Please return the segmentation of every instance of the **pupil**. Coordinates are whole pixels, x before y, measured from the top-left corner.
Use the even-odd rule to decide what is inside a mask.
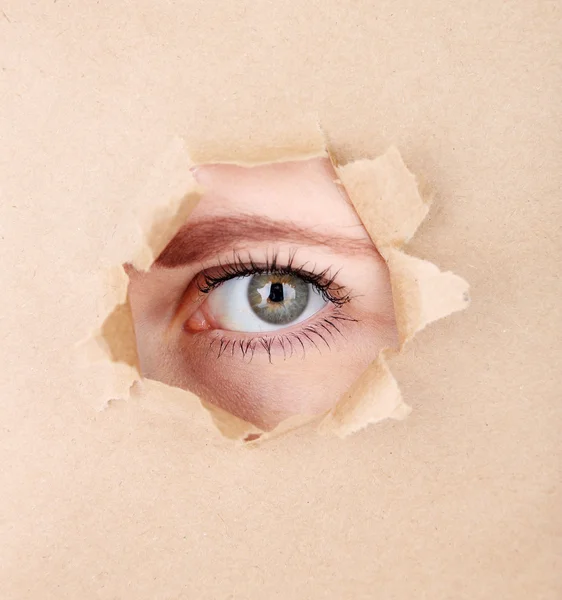
[[[268,299],[272,302],[283,302],[284,298],[283,287],[283,283],[276,282],[271,284],[270,289],[270,293]]]

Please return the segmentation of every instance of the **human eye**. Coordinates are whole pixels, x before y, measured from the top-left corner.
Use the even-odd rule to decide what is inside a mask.
[[[347,288],[337,283],[337,273],[333,274],[331,266],[320,270],[315,265],[296,263],[294,252],[285,263],[279,261],[277,255],[261,263],[255,261],[250,255],[243,257],[238,253],[230,263],[209,268],[199,273],[193,280],[200,293],[200,305],[186,322],[187,331],[223,332],[218,346],[220,356],[228,347],[233,355],[238,348],[244,357],[249,353],[252,357],[256,350],[265,350],[270,354],[279,348],[286,359],[287,351],[304,350],[309,345],[319,348],[318,344],[328,348],[335,333],[341,333],[342,321],[356,320],[344,315],[343,306],[352,300]],[[210,343],[218,341],[215,335]],[[243,337],[236,338],[237,333]]]
[[[134,324],[140,368],[144,377],[192,391],[204,400],[268,431],[290,416],[320,414],[331,408],[384,347],[395,347],[397,337],[391,287],[387,267],[351,206],[334,183],[335,174],[324,158],[252,167],[225,165],[200,166],[196,179],[204,190],[200,202],[147,272],[129,269],[129,297]]]
[[[207,303],[210,312],[221,329],[245,332],[256,332],[275,331],[304,321],[324,308],[329,302],[323,299],[320,288],[298,275],[279,272],[256,272],[255,274],[232,278],[226,281],[211,293]]]

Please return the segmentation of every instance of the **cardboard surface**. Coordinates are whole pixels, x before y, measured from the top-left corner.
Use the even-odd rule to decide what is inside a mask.
[[[0,582],[4,598],[412,598],[559,598],[562,592],[561,387],[560,377],[561,135],[560,5],[552,2],[473,2],[469,8],[444,2],[344,3],[172,3],[9,2],[0,11],[0,125],[2,284],[0,314],[2,431]],[[304,148],[320,123],[339,162],[377,156],[393,144],[434,193],[433,209],[406,251],[465,277],[471,283],[471,309],[425,329],[392,365],[413,415],[404,421],[385,421],[344,440],[297,432],[254,448],[235,448],[217,433],[208,416],[169,392],[102,404],[113,384],[102,372],[74,363],[74,346],[94,325],[104,305],[100,273],[132,252],[138,232],[130,216],[141,201],[146,173],[176,135],[188,137],[200,149],[252,149],[301,134]]]

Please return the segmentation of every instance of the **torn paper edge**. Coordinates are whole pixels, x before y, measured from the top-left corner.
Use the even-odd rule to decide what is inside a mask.
[[[469,306],[468,283],[450,272],[442,273],[434,263],[405,254],[401,249],[412,237],[428,213],[430,203],[420,195],[416,178],[407,168],[395,147],[373,160],[362,159],[339,167],[332,158],[321,135],[295,147],[279,145],[269,152],[249,155],[245,160],[230,161],[225,157],[187,151],[183,140],[176,138],[151,173],[140,203],[143,212],[138,218],[140,233],[137,251],[130,262],[138,269],[147,270],[186,220],[203,194],[191,173],[191,167],[201,163],[230,163],[249,167],[274,162],[305,160],[318,157],[330,157],[338,178],[335,182],[348,197],[389,268],[401,351],[415,335],[430,323]],[[308,424],[322,433],[334,433],[342,438],[369,425],[388,418],[404,419],[411,409],[404,401],[387,362],[394,350],[385,348],[329,412],[322,416],[299,415],[286,420],[272,431],[266,432],[205,401],[199,401],[221,434],[231,440],[260,443]],[[109,274],[106,297],[108,308],[101,325],[83,344],[89,359],[110,361],[114,367],[114,397],[128,397],[133,384],[140,378],[132,317],[127,299],[128,277],[120,265]],[[194,394],[186,391],[186,401],[192,401]]]
[[[469,303],[469,285],[464,279],[450,272],[442,272],[431,262],[410,256],[402,251],[401,247],[410,241],[429,211],[429,201],[421,196],[416,178],[408,169],[397,149],[392,147],[376,159],[355,161],[342,166],[335,166],[339,184],[350,199],[365,228],[388,266],[391,283],[399,341],[398,353],[402,351],[410,340],[430,323],[467,307]],[[343,437],[387,418],[404,419],[412,409],[404,402],[398,385],[387,364],[387,359],[394,353],[390,348],[382,351],[322,421],[320,431],[329,431]]]
[[[186,142],[186,148],[193,165],[210,164],[233,164],[238,166],[249,167],[280,162],[305,160],[320,157],[328,157],[328,151],[326,143],[326,137],[318,121],[312,124],[308,123],[295,133],[294,129],[287,131],[283,125],[271,135],[271,139],[275,139],[276,143],[266,147],[257,145],[251,140],[236,140],[233,144],[231,140],[217,140],[192,147]]]

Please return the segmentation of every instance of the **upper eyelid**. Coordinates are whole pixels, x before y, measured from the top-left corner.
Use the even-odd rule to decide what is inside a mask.
[[[265,249],[263,256],[265,258],[256,259],[250,250],[233,249],[230,253],[227,258],[219,256],[215,258],[213,262],[199,263],[197,273],[199,273],[213,269],[227,268],[232,266],[239,265],[254,267],[262,272],[286,269],[288,267],[292,267],[315,276],[318,272],[326,274],[332,271],[337,276],[343,269],[339,266],[336,268],[332,265],[322,268],[317,268],[319,260],[305,260],[297,259],[297,253],[303,249],[302,247],[296,248],[290,248],[281,250],[269,247]]]
[[[202,277],[210,291],[221,283],[233,278],[243,276],[249,276],[256,273],[272,273],[277,272],[292,273],[303,278],[321,290],[332,303],[343,304],[351,300],[348,288],[335,282],[341,269],[333,271],[331,266],[319,271],[304,268],[311,262],[295,263],[296,250],[289,253],[288,261],[279,261],[277,251],[273,253],[270,261],[268,256],[265,262],[255,261],[249,253],[246,262],[234,251],[232,263],[220,263],[214,268],[223,269],[223,274],[216,277],[206,275],[204,271],[211,271],[213,267],[201,270],[194,278],[200,290],[204,290],[198,285]]]
[[[320,283],[324,273],[317,274],[312,271],[306,271],[299,268],[294,268],[290,269],[282,267],[275,269],[264,267],[263,268],[258,266],[257,268],[250,268],[241,270],[237,272],[225,272],[221,275],[215,276],[208,275],[208,279],[210,281],[224,282],[239,277],[248,277],[255,274],[280,273],[293,273],[306,279],[318,280],[310,283]],[[204,271],[210,271],[212,268],[199,272],[198,276],[207,277]],[[336,289],[345,289],[345,286],[336,285]],[[331,278],[325,281],[330,284],[335,281]],[[225,268],[229,268],[227,264]]]

